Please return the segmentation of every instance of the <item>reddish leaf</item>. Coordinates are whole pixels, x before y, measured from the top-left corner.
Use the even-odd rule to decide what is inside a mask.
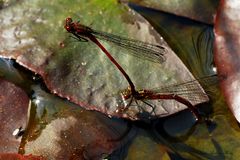
[[[240,5],[239,1],[233,0],[222,0],[220,4],[218,12],[216,16],[215,27],[215,62],[218,69],[218,73],[226,78],[221,82],[221,87],[229,107],[238,121],[240,122],[240,98],[239,100],[240,92],[240,74],[239,70],[240,66],[240,47],[239,49],[240,43],[240,15],[239,13],[240,9]]]
[[[29,99],[25,92],[13,84],[1,79],[0,80],[0,123],[1,121],[0,130],[0,152],[17,152],[19,147],[20,142],[20,138],[16,139],[14,135],[13,134],[14,131],[20,127],[25,128],[27,121],[27,115]]]
[[[13,153],[0,153],[0,160],[45,160],[43,157],[30,155],[24,155],[24,156],[19,154]]]

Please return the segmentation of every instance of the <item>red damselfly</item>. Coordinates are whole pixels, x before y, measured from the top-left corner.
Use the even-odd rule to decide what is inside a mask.
[[[129,39],[115,35],[99,31],[94,30],[89,27],[83,25],[78,22],[73,22],[71,18],[66,18],[65,27],[66,30],[71,33],[80,41],[88,41],[88,39],[95,43],[106,55],[110,60],[118,69],[121,72],[128,82],[133,93],[133,94],[136,92],[135,87],[133,83],[128,75],[124,70],[118,63],[105,48],[97,39],[105,40],[113,43],[117,45],[126,49],[130,50],[133,55],[138,57],[142,57],[156,63],[161,63],[165,61],[164,52],[165,54],[166,50],[164,47],[147,43],[139,41],[133,39]]]
[[[175,100],[187,106],[193,113],[198,120],[198,114],[195,109],[193,104],[187,100],[184,96],[184,90],[182,89],[178,90],[177,88],[182,88],[180,87],[176,87],[184,84],[175,85],[173,89],[168,88],[168,92],[162,92],[164,88],[161,88],[159,91],[155,90],[136,90],[134,84],[128,75],[118,62],[117,62],[105,48],[98,40],[98,39],[107,41],[115,44],[121,47],[130,51],[135,57],[143,58],[156,63],[163,63],[166,59],[164,55],[166,53],[166,49],[164,47],[147,43],[132,39],[130,39],[108,33],[97,31],[89,27],[83,25],[78,22],[73,22],[71,18],[67,18],[65,22],[65,29],[69,32],[73,34],[77,40],[82,41],[86,41],[90,40],[96,44],[106,55],[109,59],[118,69],[129,83],[129,88],[122,93],[123,99],[129,101],[123,110],[127,109],[131,105],[134,100],[136,104],[138,100],[139,100],[151,106],[152,105],[145,101],[147,100],[166,99],[170,99]],[[185,88],[185,94],[189,94],[186,89],[191,90],[196,83],[196,82],[191,81],[185,83],[188,88]]]
[[[155,110],[158,105],[155,104],[154,101],[165,100],[174,100],[183,104],[189,108],[191,112],[195,115],[196,119],[200,118],[198,111],[195,105],[202,103],[207,100],[209,100],[208,95],[209,94],[213,95],[212,94],[213,90],[212,86],[216,86],[218,84],[218,80],[219,80],[218,76],[214,74],[209,76],[202,77],[198,79],[187,81],[180,83],[168,85],[157,88],[151,89],[137,90],[137,93],[133,95],[131,91],[131,88],[127,88],[127,89],[121,92],[122,99],[124,104],[120,106],[124,106],[118,109],[118,110],[121,114],[126,112],[130,105],[133,106],[135,105],[138,109],[140,111],[151,114],[151,112],[155,114]],[[145,111],[143,108],[144,105],[151,107],[151,111]],[[170,115],[169,114],[168,110],[163,108],[166,112],[166,115]],[[205,90],[201,89],[200,84],[204,87]]]

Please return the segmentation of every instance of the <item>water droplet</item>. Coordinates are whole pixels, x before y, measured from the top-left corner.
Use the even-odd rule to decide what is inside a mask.
[[[40,102],[40,100],[38,99],[35,100],[36,105],[38,105]]]
[[[18,128],[14,130],[12,134],[14,136],[15,136],[19,133],[20,129]]]
[[[215,72],[213,73],[217,73],[217,68],[215,67],[214,66],[212,70]]]
[[[81,65],[84,66],[88,63],[85,62],[81,62]]]

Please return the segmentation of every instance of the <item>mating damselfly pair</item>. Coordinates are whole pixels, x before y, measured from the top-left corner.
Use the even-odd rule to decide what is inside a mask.
[[[123,112],[134,104],[141,110],[140,103],[150,106],[152,113],[157,107],[148,102],[154,100],[167,99],[171,99],[183,104],[187,106],[193,113],[198,120],[199,118],[198,112],[194,105],[190,102],[188,98],[192,96],[193,102],[196,94],[202,94],[203,99],[206,99],[207,95],[195,85],[200,81],[205,83],[210,81],[216,83],[217,76],[216,75],[204,77],[199,79],[159,88],[154,90],[149,90],[145,89],[137,90],[129,75],[125,71],[122,67],[101,43],[98,39],[106,41],[114,44],[125,49],[129,50],[132,55],[140,58],[145,59],[153,63],[164,63],[166,60],[167,49],[165,47],[144,42],[115,35],[108,33],[95,30],[89,27],[83,25],[78,22],[73,22],[72,18],[67,18],[65,22],[65,28],[68,32],[72,33],[77,40],[86,42],[90,40],[98,46],[105,54],[108,58],[117,68],[125,78],[130,86],[127,89],[121,92],[121,95],[125,103],[124,107],[119,107],[118,112]]]

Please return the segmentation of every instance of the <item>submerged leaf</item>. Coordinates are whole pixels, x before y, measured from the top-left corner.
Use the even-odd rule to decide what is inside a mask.
[[[30,114],[28,127],[21,143],[21,153],[37,155],[42,156],[48,159],[100,159],[106,157],[115,150],[125,145],[131,141],[135,135],[136,129],[129,123],[122,120],[115,119],[111,119],[104,115],[98,112],[87,111],[80,107],[67,102],[46,93],[36,86],[34,90],[34,98],[32,106],[31,104]]]

